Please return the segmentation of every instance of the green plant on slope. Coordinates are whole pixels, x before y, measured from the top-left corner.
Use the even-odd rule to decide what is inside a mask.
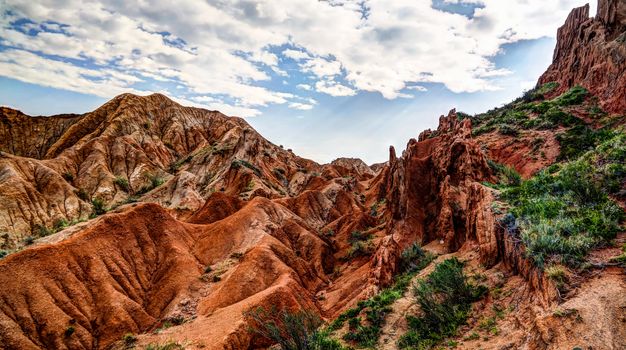
[[[245,312],[244,316],[249,323],[251,332],[274,342],[283,350],[342,350],[343,348],[338,341],[330,338],[327,331],[318,329],[322,321],[317,315],[309,311],[304,311],[291,312],[284,310],[280,311],[275,308],[269,310],[259,307]]]
[[[621,228],[624,212],[617,204],[610,199],[609,194],[619,191],[626,178],[626,133],[619,133],[576,160],[563,164],[557,172],[543,171],[534,177],[504,191],[501,196],[512,205],[511,213],[519,228],[521,238],[526,248],[526,252],[540,267],[549,262],[562,263],[574,267],[581,263],[589,250],[610,241]]]
[[[414,293],[417,303],[420,307],[420,314],[407,316],[409,327],[408,332],[402,336],[398,344],[400,348],[423,349],[430,349],[446,337],[454,335],[460,325],[465,323],[471,309],[471,303],[480,299],[486,293],[487,288],[483,286],[476,286],[470,283],[467,277],[463,272],[463,264],[456,257],[444,261],[436,266],[435,270],[424,280],[414,287]]]
[[[104,201],[100,198],[95,198],[93,199],[92,200],[92,204],[93,212],[92,216],[96,216],[101,215],[106,213],[106,209]]]
[[[117,186],[121,188],[124,192],[129,192],[130,188],[129,182],[128,179],[124,178],[120,176],[116,176],[113,182],[116,186]]]
[[[167,341],[169,342],[159,344],[155,343],[151,343],[147,345],[146,344],[145,350],[184,350],[186,346],[184,346],[178,342],[172,341]]]
[[[348,310],[342,314],[326,328],[330,332],[340,329],[347,320],[349,327],[349,332],[344,335],[343,339],[356,344],[361,347],[371,347],[375,346],[381,333],[382,326],[384,325],[386,317],[391,310],[391,304],[403,296],[403,295],[408,288],[412,277],[429,264],[434,258],[432,254],[424,252],[416,243],[405,250],[398,267],[408,270],[406,272],[396,277],[395,282],[391,287],[385,289],[375,296],[367,300],[359,302],[356,307]],[[364,319],[359,316],[364,314]]]

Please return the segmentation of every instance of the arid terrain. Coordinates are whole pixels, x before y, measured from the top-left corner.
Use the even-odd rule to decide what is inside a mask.
[[[626,234],[623,227],[626,208],[626,1],[599,0],[597,16],[589,18],[589,6],[574,9],[559,30],[553,63],[530,92],[507,105],[473,116],[454,110],[440,117],[437,130],[417,131],[401,153],[390,146],[388,162],[370,167],[359,159],[340,158],[328,164],[317,164],[265,139],[244,120],[214,111],[182,106],[163,95],[119,95],[92,112],[80,115],[30,116],[5,106],[0,109],[0,349],[258,349],[270,347],[274,341],[257,333],[247,312],[254,309],[307,310],[324,320],[318,332],[335,346],[314,349],[366,348],[385,349],[626,349]],[[454,301],[449,289],[438,289],[435,276],[447,266],[454,270],[457,262],[468,289],[453,310],[448,327],[425,328],[428,300],[438,305]],[[440,296],[431,301],[420,288]]]

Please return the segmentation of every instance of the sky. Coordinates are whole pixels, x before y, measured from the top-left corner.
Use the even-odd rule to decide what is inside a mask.
[[[0,0],[0,105],[16,108],[30,115],[89,112],[119,94],[129,92],[142,95],[159,92],[184,105],[200,107],[242,117],[271,142],[292,149],[297,154],[324,164],[338,157],[358,157],[370,164],[387,160],[389,144],[399,152],[424,129],[436,128],[439,116],[453,108],[469,113],[478,113],[506,103],[533,86],[551,61],[557,30],[573,7],[585,5],[586,0],[229,0],[132,1]],[[591,2],[591,13],[595,14],[595,1]]]

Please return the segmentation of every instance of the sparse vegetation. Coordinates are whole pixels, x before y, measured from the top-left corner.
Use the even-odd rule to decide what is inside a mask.
[[[549,83],[539,88],[527,92],[520,98],[502,107],[493,109],[485,113],[472,117],[474,127],[472,134],[476,136],[497,130],[504,135],[517,136],[521,130],[527,130],[534,129],[539,130],[554,129],[560,126],[569,127],[583,124],[582,120],[567,112],[564,108],[573,105],[581,104],[588,93],[584,88],[578,86],[571,89],[553,100],[543,100],[545,94],[554,89],[556,85]]]
[[[190,162],[193,158],[193,156],[192,155],[188,155],[187,157],[182,158],[177,161],[170,164],[169,169],[170,173],[177,173],[182,165]]]
[[[80,198],[80,199],[87,202],[90,201],[90,196],[85,189],[81,188],[74,193]]]
[[[185,348],[186,347],[178,342],[173,341],[169,341],[165,343],[156,344],[158,343],[151,343],[147,345],[146,344],[145,350],[184,350]]]
[[[65,337],[69,337],[73,335],[75,332],[75,327],[73,326],[68,326],[65,331],[64,333]]]
[[[488,160],[488,164],[492,170],[499,180],[499,184],[507,186],[516,186],[520,185],[522,180],[521,176],[514,168],[495,162],[491,160]]]
[[[432,255],[424,251],[419,244],[414,243],[402,251],[398,265],[400,273],[410,273],[421,270],[432,261],[433,257]]]
[[[407,271],[396,277],[395,283],[390,287],[382,291],[377,295],[367,300],[359,302],[356,307],[348,310],[342,314],[327,327],[327,331],[332,332],[342,327],[345,322],[348,322],[349,328],[349,332],[344,335],[343,339],[356,344],[362,347],[370,347],[375,346],[380,335],[381,329],[384,324],[386,316],[391,310],[390,305],[402,296],[408,288],[412,277],[429,264],[434,259],[434,255],[423,252],[416,243],[406,250],[408,253],[403,255],[403,261],[400,265],[408,267]],[[363,319],[360,315],[365,315]]]
[[[134,334],[130,333],[123,334],[122,341],[126,347],[132,347],[137,342],[137,338]]]
[[[436,266],[435,270],[424,280],[414,287],[414,294],[417,302],[420,307],[420,314],[407,316],[409,331],[401,337],[399,344],[400,348],[423,349],[428,349],[435,345],[446,337],[454,335],[460,325],[465,323],[471,309],[471,303],[481,298],[487,291],[486,287],[471,285],[463,271],[463,264],[455,258],[451,258],[444,261]]]
[[[236,260],[241,260],[243,258],[244,254],[240,252],[234,252],[230,254],[230,258]]]
[[[306,310],[294,312],[284,310],[280,311],[275,308],[269,310],[259,307],[251,310],[244,313],[245,318],[250,322],[250,328],[251,332],[275,342],[283,350],[340,350],[344,349],[338,341],[330,338],[328,332],[319,328],[323,321],[314,313]]]
[[[103,199],[99,198],[93,198],[92,201],[93,214],[92,215],[93,217],[105,214],[107,210],[106,209],[105,204]]]
[[[564,264],[570,266],[576,266],[581,263],[589,250],[610,241],[620,229],[624,214],[623,210],[609,198],[609,194],[619,191],[626,176],[626,134],[622,132],[605,141],[594,150],[586,153],[575,160],[541,172],[534,177],[516,186],[508,187],[501,196],[512,205],[511,216],[506,219],[514,234],[518,231],[526,247],[527,254],[540,266],[555,264]]]
[[[346,257],[350,259],[362,256],[368,256],[373,252],[374,248],[371,238],[372,238],[371,234],[356,230],[352,232],[350,236],[349,241],[351,245]]]
[[[241,167],[245,167],[253,171],[257,176],[261,176],[261,171],[255,166],[249,162],[245,160],[233,160],[231,164],[231,168],[234,169],[240,169]]]
[[[116,176],[113,182],[114,184],[125,192],[129,192],[130,191],[130,187],[128,179],[125,178],[120,176]]]
[[[75,179],[74,178],[73,174],[69,172],[66,172],[62,174],[62,176],[67,182],[71,182]]]
[[[150,182],[150,184],[142,187],[136,194],[136,195],[140,196],[151,191],[152,190],[162,185],[165,181],[162,176],[149,174],[147,178]]]

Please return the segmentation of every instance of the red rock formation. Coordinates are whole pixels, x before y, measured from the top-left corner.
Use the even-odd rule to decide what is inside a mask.
[[[250,198],[257,196],[274,197],[300,193],[315,173],[321,171],[321,166],[311,161],[300,158],[270,143],[253,130],[245,121],[215,112],[181,106],[162,95],[156,94],[144,97],[126,94],[114,98],[93,112],[78,116],[30,117],[4,107],[0,114],[0,150],[7,152],[0,155],[0,174],[5,180],[0,182],[0,233],[6,233],[7,239],[0,243],[5,248],[16,248],[26,236],[36,236],[39,227],[51,228],[57,222],[88,218],[91,212],[91,199],[102,199],[107,207],[114,207],[128,200],[143,196],[143,201],[152,201],[172,209],[177,216],[186,217],[202,206],[212,192],[221,191],[229,195]],[[147,193],[155,181],[164,185]]]
[[[397,158],[394,149],[390,148],[390,159],[388,165],[381,172],[378,186],[387,203],[386,219],[388,236],[384,239],[374,258],[372,277],[384,284],[389,282],[394,273],[396,259],[404,248],[416,241],[425,244],[434,241],[440,241],[442,246],[449,251],[458,250],[467,240],[478,240],[479,244],[486,245],[485,259],[493,260],[491,251],[496,249],[495,238],[493,234],[493,220],[479,213],[489,206],[484,204],[479,208],[475,208],[477,201],[491,202],[485,199],[486,194],[479,182],[491,179],[491,171],[479,146],[471,137],[471,123],[469,119],[460,121],[453,109],[447,116],[441,116],[438,129],[434,132],[428,130],[419,135],[419,141],[411,139],[401,157]]]
[[[554,82],[559,83],[559,87],[552,94],[557,95],[576,85],[581,85],[586,88],[599,98],[602,108],[609,112],[618,114],[626,112],[626,3],[621,0],[598,0],[598,13],[595,18],[589,18],[589,5],[573,9],[563,26],[558,30],[556,47],[554,53],[553,62],[548,69],[539,79],[539,84]]]

